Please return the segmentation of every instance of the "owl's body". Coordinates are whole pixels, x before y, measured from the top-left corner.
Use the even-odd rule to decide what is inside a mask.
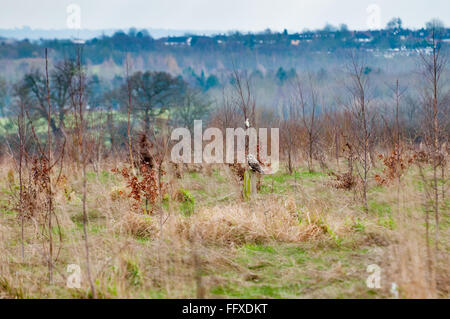
[[[249,165],[252,170],[261,174],[265,174],[264,170],[262,169],[261,165],[257,159],[251,154],[250,153],[247,157],[247,160]]]

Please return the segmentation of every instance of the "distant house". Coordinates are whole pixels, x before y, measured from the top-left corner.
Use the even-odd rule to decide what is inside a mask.
[[[164,45],[169,46],[189,46],[191,45],[192,37],[182,36],[180,37],[168,37],[164,43]]]
[[[369,35],[364,33],[356,33],[355,36],[355,41],[360,42],[370,42],[374,39]]]
[[[77,44],[84,44],[86,41],[82,39],[76,38],[72,38],[71,41],[72,43]]]

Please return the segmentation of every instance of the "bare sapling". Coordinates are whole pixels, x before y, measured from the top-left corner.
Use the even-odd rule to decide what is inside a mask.
[[[82,174],[82,201],[83,223],[83,228],[85,251],[87,274],[87,278],[89,282],[91,290],[92,298],[97,298],[95,286],[93,281],[90,260],[90,253],[87,227],[88,223],[87,192],[87,172],[88,152],[86,142],[87,144],[87,131],[85,91],[85,72],[82,67],[82,48],[80,45],[77,49],[77,64],[76,76],[71,86],[71,96],[72,106],[74,110],[78,145],[81,162]]]
[[[346,106],[352,116],[352,124],[351,133],[355,142],[354,149],[358,156],[358,159],[362,167],[362,172],[358,165],[355,166],[362,183],[362,198],[364,211],[368,213],[368,202],[367,198],[368,182],[368,176],[370,168],[370,152],[371,126],[372,120],[368,109],[371,101],[369,95],[369,79],[367,69],[365,64],[361,57],[357,56],[354,52],[351,52],[347,66],[347,70],[350,76],[351,81],[347,88],[350,94],[350,101]]]
[[[422,104],[425,117],[422,134],[427,145],[431,153],[431,162],[433,174],[432,179],[432,197],[429,198],[432,202],[434,212],[435,250],[439,250],[439,221],[440,219],[439,206],[438,170],[441,165],[441,175],[442,175],[445,158],[441,153],[441,144],[442,138],[441,134],[440,121],[445,120],[446,114],[445,110],[449,92],[445,92],[442,83],[444,81],[443,76],[447,64],[447,60],[444,54],[441,50],[441,28],[434,23],[431,27],[431,33],[429,41],[432,48],[431,54],[427,55],[424,51],[420,54],[422,69],[422,74],[425,82],[425,86],[422,97]],[[422,174],[422,178],[426,178],[426,174]]]
[[[132,143],[131,126],[131,122],[132,102],[131,83],[129,75],[129,58],[127,55],[126,62],[126,70],[127,86],[128,104],[127,123],[127,127],[128,145],[129,159],[131,168],[133,175],[136,175],[134,164],[132,149]]]

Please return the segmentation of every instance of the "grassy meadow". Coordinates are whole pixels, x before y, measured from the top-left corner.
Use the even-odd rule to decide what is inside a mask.
[[[316,167],[312,173],[308,171],[305,164],[300,162],[294,174],[288,174],[284,168],[275,174],[262,176],[258,194],[248,202],[242,199],[242,185],[227,165],[185,165],[182,176],[177,176],[168,164],[164,180],[166,191],[160,208],[148,214],[136,213],[126,183],[121,175],[110,170],[124,166],[115,160],[105,161],[95,172],[90,165],[87,175],[88,236],[93,280],[99,298],[392,298],[449,297],[450,275],[448,255],[450,246],[448,199],[441,209],[439,251],[428,258],[425,237],[426,200],[423,183],[417,168],[411,165],[398,186],[396,181],[380,186],[371,177],[368,190],[369,212],[364,213],[358,188],[351,190],[339,189],[331,172],[343,171],[346,163],[329,163],[327,168]],[[81,192],[82,180],[74,163],[65,163],[54,191],[55,214],[57,222],[53,229],[53,239],[57,255],[53,284],[49,284],[47,266],[44,255],[46,236],[42,228],[42,214],[38,211],[24,221],[24,261],[21,256],[21,220],[14,205],[18,187],[18,178],[11,159],[5,158],[0,168],[0,298],[91,298],[86,273]],[[81,288],[67,288],[68,264],[78,264],[81,268]],[[370,274],[366,268],[373,263],[380,267],[380,288],[369,288],[365,283]],[[370,177],[383,170],[380,161]],[[431,235],[429,246],[435,246]],[[431,169],[426,169],[424,174],[431,174]]]

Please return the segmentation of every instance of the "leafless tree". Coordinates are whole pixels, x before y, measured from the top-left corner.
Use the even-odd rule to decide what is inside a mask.
[[[75,129],[77,134],[77,138],[82,170],[82,200],[83,222],[83,228],[85,247],[87,275],[93,298],[96,298],[96,290],[92,278],[90,262],[90,255],[88,235],[87,227],[88,221],[87,194],[87,176],[86,174],[88,158],[87,137],[86,105],[85,88],[85,71],[82,66],[82,46],[77,46],[77,66],[76,75],[71,83],[70,94],[72,105],[74,111]]]
[[[25,125],[25,114],[24,105],[23,101],[20,101],[20,111],[17,122],[18,124],[19,151],[19,170],[18,168],[19,174],[19,207],[21,222],[21,245],[22,263],[25,259],[25,242],[24,225],[25,213],[23,195],[23,191],[24,187],[23,182],[23,168],[25,153],[26,134]]]
[[[342,129],[342,124],[343,118],[342,113],[337,110],[327,110],[324,115],[328,131],[330,131],[329,135],[333,141],[334,147],[334,155],[336,162],[337,167],[339,170],[340,162],[339,160],[340,156],[341,141]]]
[[[299,105],[297,106],[300,110],[300,119],[306,132],[307,140],[307,146],[308,166],[309,172],[313,171],[313,155],[316,150],[320,134],[320,127],[318,119],[319,103],[319,93],[315,85],[311,74],[308,74],[308,78],[305,84],[297,75],[294,81],[294,86],[293,103]]]
[[[254,95],[252,91],[251,81],[248,73],[244,70],[239,70],[235,67],[233,67],[232,74],[232,78],[233,102],[243,117],[242,120],[242,125],[248,118],[252,126],[257,127],[256,122],[255,124],[256,118],[255,110],[256,106],[256,100]]]
[[[216,127],[221,128],[224,133],[226,128],[236,127],[239,123],[238,111],[235,104],[231,100],[224,88],[222,91],[222,100],[218,104],[211,116],[210,123],[211,121],[212,126]]]
[[[287,157],[288,170],[291,175],[294,170],[294,158],[296,157],[297,151],[300,147],[300,141],[299,137],[301,133],[300,116],[300,111],[297,107],[298,105],[294,103],[288,103],[288,111],[285,118],[280,119],[280,129],[281,147],[283,151]]]
[[[205,119],[208,115],[210,104],[205,95],[204,97],[199,90],[191,89],[186,89],[183,96],[180,100],[180,104],[175,108],[174,113],[174,117],[173,119],[176,123],[193,131],[194,120],[198,120]]]
[[[439,237],[439,201],[438,178],[438,166],[444,167],[445,157],[441,152],[441,144],[444,138],[441,129],[448,120],[448,112],[449,92],[444,89],[443,85],[445,80],[443,77],[447,63],[447,58],[441,50],[441,34],[442,30],[438,24],[430,24],[431,34],[429,38],[429,43],[432,52],[428,54],[422,50],[420,54],[422,69],[422,76],[425,86],[422,95],[422,102],[423,112],[425,119],[423,123],[423,133],[424,141],[430,149],[432,154],[432,166],[433,170],[432,189],[433,205],[435,224],[435,248],[438,249]],[[445,180],[445,175],[441,177]]]
[[[394,92],[395,106],[395,130],[393,135],[394,137],[394,148],[396,156],[396,160],[397,172],[401,171],[400,170],[400,160],[402,149],[401,142],[402,138],[399,115],[400,101],[403,94],[405,90],[400,89],[398,78],[396,81],[395,87],[392,91]],[[397,203],[399,203],[399,193],[401,178],[401,174],[398,173],[398,186]]]
[[[47,188],[48,196],[48,224],[49,246],[49,258],[48,262],[49,274],[49,281],[51,285],[53,278],[53,231],[52,226],[53,204],[52,183],[51,178],[51,173],[49,170],[47,174],[48,184]],[[48,145],[47,150],[47,160],[49,167],[52,162],[52,135],[51,130],[52,124],[52,108],[50,100],[50,87],[49,83],[48,62],[48,51],[46,47],[45,52],[45,59],[46,63],[45,67],[46,77],[47,101],[48,105],[47,118],[47,141]]]
[[[131,124],[130,121],[131,121],[132,105],[132,99],[131,84],[129,74],[129,58],[127,55],[126,62],[126,69],[127,87],[128,103],[127,124],[128,146],[129,155],[129,159],[133,174],[135,174],[133,155],[132,148]]]
[[[185,83],[181,77],[175,77],[168,73],[164,72],[149,71],[143,72],[138,71],[131,75],[127,74],[127,83],[120,88],[122,99],[129,108],[132,100],[133,103],[132,108],[133,112],[139,114],[143,125],[143,129],[148,136],[150,134],[151,126],[157,118],[163,114],[171,107],[178,103],[185,87]]]
[[[49,119],[48,108],[48,100],[52,103],[53,113],[57,115],[57,122],[54,116],[50,116],[50,123],[51,129],[58,142],[62,142],[65,135],[65,116],[70,109],[69,100],[69,88],[75,66],[73,60],[67,59],[57,63],[53,69],[49,70],[47,65],[44,75],[40,70],[35,70],[25,75],[22,84],[30,98],[30,102],[27,106],[30,110],[34,111],[45,119]],[[50,91],[50,96],[47,95]]]
[[[369,83],[369,77],[363,56],[358,56],[355,52],[351,52],[348,59],[347,70],[350,77],[350,82],[347,89],[350,94],[350,101],[345,105],[352,116],[352,125],[351,132],[355,144],[354,147],[362,167],[362,171],[357,167],[358,173],[362,181],[362,191],[363,203],[365,212],[368,212],[367,192],[368,184],[368,175],[370,168],[369,158],[371,133],[371,124],[373,124],[373,115],[369,111],[371,100],[369,93],[370,88]]]

